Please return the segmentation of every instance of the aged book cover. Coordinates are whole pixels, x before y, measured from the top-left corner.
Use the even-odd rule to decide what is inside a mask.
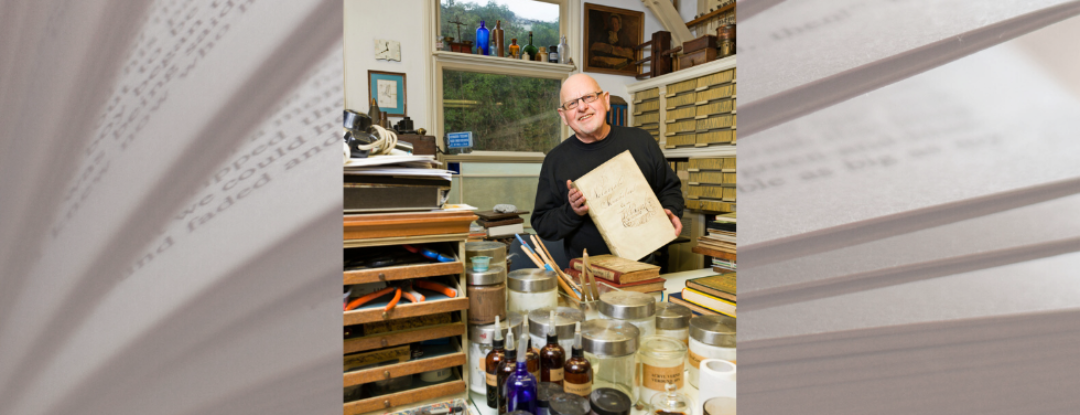
[[[686,287],[694,289],[703,293],[715,296],[726,300],[737,301],[737,273],[725,273],[720,275],[711,276],[691,279],[686,282]]]
[[[630,152],[627,150],[578,179],[572,185],[584,193],[590,216],[598,228],[613,255],[634,260],[643,258],[676,238],[674,228]]]
[[[620,284],[625,284],[655,278],[659,276],[660,267],[656,265],[648,264],[626,259],[612,255],[600,255],[590,257],[590,269],[595,276]],[[570,261],[570,267],[578,271],[582,270],[583,266],[581,258],[575,258]]]

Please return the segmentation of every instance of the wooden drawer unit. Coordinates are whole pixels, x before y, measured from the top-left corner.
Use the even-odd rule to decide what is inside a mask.
[[[367,367],[367,362],[348,367],[363,367],[343,373],[345,393],[344,414],[357,414],[386,410],[423,401],[460,394],[457,398],[467,398],[467,347],[467,312],[469,303],[464,286],[464,242],[468,235],[468,225],[478,217],[471,212],[408,213],[345,215],[343,248],[364,250],[406,244],[418,246],[424,244],[455,260],[451,262],[437,262],[352,270],[343,272],[343,285],[378,284],[401,284],[413,279],[436,277],[440,281],[457,291],[453,297],[424,290],[425,301],[413,303],[402,297],[390,311],[384,311],[391,295],[382,297],[357,309],[343,312],[343,325],[362,331],[365,335],[344,340],[343,354],[387,352],[428,340],[447,339],[454,347],[437,354],[403,362]],[[434,383],[422,381],[421,373],[450,368],[453,373],[450,379]],[[401,382],[411,386],[392,393],[380,386],[392,380],[391,384]]]

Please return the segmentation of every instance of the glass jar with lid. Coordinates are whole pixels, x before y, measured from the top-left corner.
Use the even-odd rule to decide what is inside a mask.
[[[615,388],[629,396],[633,396],[635,372],[635,354],[638,349],[638,339],[641,331],[634,325],[626,321],[597,319],[587,321],[581,325],[582,349],[593,370],[593,388]]]
[[[489,267],[501,266],[504,269],[509,269],[507,265],[507,246],[501,242],[483,241],[478,242],[467,242],[465,245],[465,262],[464,264],[467,269],[471,269],[472,265],[471,257],[478,256],[486,256],[491,258],[489,261]]]
[[[555,327],[558,338],[559,344],[565,351],[568,356],[574,341],[574,335],[575,323],[581,322],[585,322],[585,314],[580,310],[574,308],[564,307],[556,307],[556,318]],[[550,320],[550,313],[553,308],[544,307],[530,311],[528,315],[530,336],[531,336],[533,346],[538,348],[543,346],[547,341],[547,334],[551,325]]]
[[[654,336],[645,339],[639,347],[638,356],[640,378],[638,402],[644,404],[650,403],[654,396],[665,392],[668,384],[674,384],[678,390],[684,386],[685,363],[687,356],[687,346],[682,342],[669,338]]]
[[[470,389],[477,393],[486,394],[486,375],[484,359],[492,349],[495,330],[495,324],[477,325],[470,324],[468,328],[469,332],[469,367]],[[523,317],[516,313],[507,313],[507,319],[500,321],[499,330],[503,339],[511,335],[508,330],[514,333],[520,333]]]
[[[611,291],[600,295],[599,311],[603,318],[629,322],[640,330],[639,342],[645,338],[655,336],[655,328],[656,300],[652,295],[633,291]]]
[[[552,396],[549,401],[549,411],[550,415],[588,415],[590,412],[590,401],[585,397],[570,393],[560,393]]]
[[[630,396],[617,389],[609,388],[602,388],[593,391],[590,397],[591,415],[629,415],[633,406]]]
[[[661,302],[657,304],[656,321],[656,335],[662,337],[668,338],[682,342],[688,346],[689,344],[689,322],[693,312],[688,308],[682,305],[669,302]]]
[[[490,266],[485,271],[476,271],[470,267],[466,267],[466,286],[467,296],[469,300],[468,319],[468,324],[492,324],[496,316],[505,319],[506,315],[506,272],[502,266]]]
[[[736,319],[726,316],[696,316],[690,319],[689,364],[689,371],[690,383],[695,387],[699,387],[699,368],[702,360],[709,359],[719,359],[736,363]]]
[[[557,279],[555,272],[534,268],[521,269],[510,272],[507,279],[507,285],[509,296],[507,310],[527,315],[533,309],[558,306]]]

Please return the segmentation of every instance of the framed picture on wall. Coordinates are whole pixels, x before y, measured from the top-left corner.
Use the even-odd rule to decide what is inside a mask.
[[[632,76],[637,76],[637,67],[630,64],[640,58],[641,54],[635,48],[643,42],[644,33],[644,12],[636,11],[585,3],[584,30],[584,71],[591,72]]]
[[[369,70],[369,92],[370,98],[376,101],[381,111],[392,117],[403,117],[407,116],[406,84],[406,74],[402,73],[398,73],[375,71]]]

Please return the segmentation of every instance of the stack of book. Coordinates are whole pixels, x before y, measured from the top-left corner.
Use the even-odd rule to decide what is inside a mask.
[[[475,222],[486,229],[487,239],[510,237],[517,234],[524,233],[524,218],[521,216],[530,212],[526,211],[518,211],[502,213],[492,211],[476,212],[480,219]]]
[[[614,289],[647,293],[663,292],[665,279],[660,278],[660,267],[655,265],[647,264],[611,255],[589,256],[589,266],[592,273],[597,279],[597,283],[601,286],[599,292],[605,292]],[[580,282],[583,265],[582,258],[575,258],[570,260],[570,267],[566,272],[575,279],[575,282]]]
[[[686,281],[686,285],[680,293],[669,294],[668,301],[674,303],[686,306],[696,313],[706,315],[716,315],[721,314],[736,318],[736,273],[725,273],[727,274],[716,275],[691,279]]]
[[[707,225],[707,234],[700,237],[698,241],[698,246],[704,246],[717,251],[733,254],[732,256],[716,257],[712,257],[712,267],[715,272],[721,273],[736,272],[736,261],[734,255],[736,252],[736,213],[728,213],[730,214],[717,215],[715,220],[711,222]]]

